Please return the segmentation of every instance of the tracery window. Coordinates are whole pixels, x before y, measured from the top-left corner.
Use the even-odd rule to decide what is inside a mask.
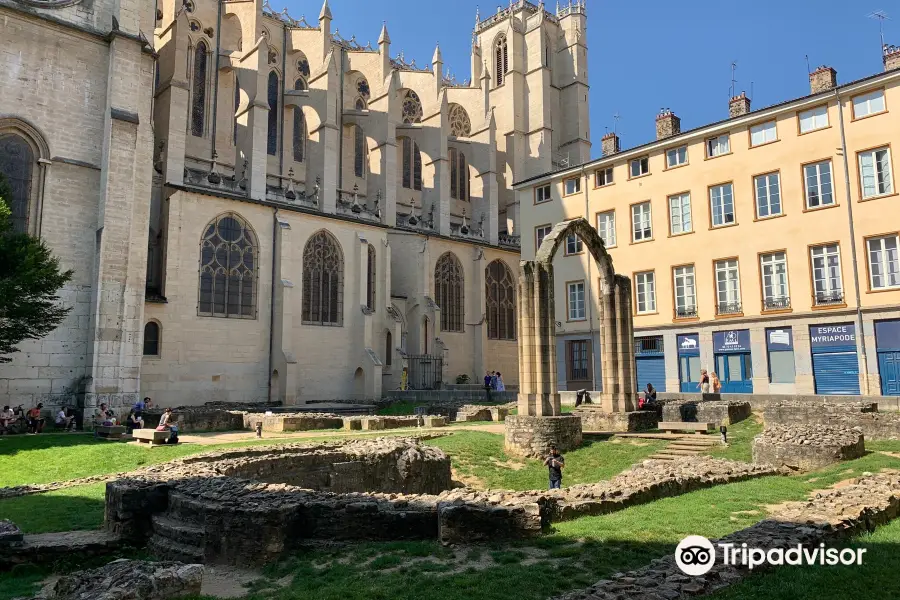
[[[362,78],[357,81],[357,91],[361,97],[368,101],[371,95],[369,84],[365,78]]]
[[[418,144],[414,142],[408,137],[403,137],[401,149],[402,155],[402,187],[407,189],[422,190],[422,162]]]
[[[500,35],[495,42],[494,46],[495,64],[495,77],[496,85],[499,86],[505,82],[505,75],[508,71],[508,63],[507,40],[505,35]]]
[[[331,326],[341,326],[343,315],[343,258],[341,250],[335,238],[325,230],[321,230],[312,236],[305,246],[303,256],[303,277],[302,320],[304,324]]]
[[[307,130],[304,115],[301,108],[295,106],[293,110],[293,160],[296,162],[303,162],[305,157],[305,150],[307,138]],[[305,89],[305,83],[302,79],[298,79],[295,83],[295,89]]]
[[[374,310],[376,301],[376,253],[374,247],[370,244],[368,247],[367,274],[367,282],[366,307],[371,310]]]
[[[234,213],[226,213],[218,217],[206,226],[201,242],[198,315],[203,316],[256,319],[258,247],[255,235],[246,221]]]
[[[267,154],[273,156],[277,155],[278,149],[279,96],[279,79],[277,73],[273,71],[269,73],[268,83],[267,98],[269,107],[268,120],[267,147]]]
[[[464,281],[463,269],[457,257],[452,252],[447,252],[440,257],[435,268],[435,300],[441,311],[441,331],[460,332],[464,331],[464,295],[463,291]]]
[[[17,233],[25,233],[29,231],[30,201],[32,193],[32,188],[35,159],[31,145],[21,136],[13,134],[0,135],[0,171],[5,177],[11,189],[11,198],[4,198],[11,211],[10,219],[13,231]]]
[[[360,178],[365,176],[365,167],[366,143],[364,131],[359,125],[354,127],[354,172],[355,176]]]
[[[205,41],[201,40],[195,48],[194,58],[192,88],[191,129],[192,135],[196,137],[202,137],[204,133],[206,105],[207,79],[207,61],[208,49]]]
[[[469,200],[469,171],[466,159],[465,154],[455,148],[450,148],[448,154],[450,165],[450,171],[451,187],[450,192],[451,198],[459,200]]]
[[[356,99],[355,106],[355,110],[362,111],[366,110],[366,105],[364,100],[361,97]]]
[[[298,70],[305,79],[309,78],[311,72],[310,67],[308,60],[304,56],[298,60],[297,65]]]
[[[499,259],[491,262],[487,267],[485,272],[488,339],[511,340],[516,340],[516,301],[515,294],[516,284],[511,271],[505,263]]]
[[[464,108],[458,104],[451,104],[449,110],[449,118],[451,135],[457,137],[468,137],[471,133],[471,123],[468,115]]]
[[[420,122],[423,115],[423,111],[420,99],[419,98],[415,91],[409,90],[405,93],[402,105],[402,111],[403,123],[407,124],[418,123]]]

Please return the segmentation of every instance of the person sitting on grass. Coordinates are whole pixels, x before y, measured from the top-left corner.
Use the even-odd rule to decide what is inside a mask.
[[[61,407],[55,418],[55,425],[58,429],[62,429],[64,431],[70,431],[74,430],[74,415],[69,415],[66,407]]]
[[[142,429],[144,425],[144,421],[141,415],[141,413],[133,409],[129,413],[129,414],[125,422],[126,430],[128,434],[132,433],[134,429]]]
[[[176,418],[172,411],[171,407],[166,407],[158,425],[155,431],[169,431],[170,435],[165,444],[178,444],[178,428],[176,422]]]
[[[45,419],[41,417],[41,410],[43,407],[43,403],[38,403],[36,407],[30,408],[26,415],[26,420],[27,432],[31,434],[37,434],[42,432],[45,423]]]

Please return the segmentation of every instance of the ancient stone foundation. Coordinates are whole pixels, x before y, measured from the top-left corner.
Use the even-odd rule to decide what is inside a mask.
[[[505,437],[505,449],[508,454],[530,457],[543,457],[547,455],[550,445],[554,444],[563,452],[576,448],[582,444],[582,420],[573,415],[548,416],[544,417],[517,415],[511,415],[506,418]]]
[[[155,562],[126,560],[122,559],[112,562],[100,568],[77,572],[63,576],[47,586],[36,596],[34,600],[166,600],[200,595],[203,566],[198,564],[185,564],[174,562]]]
[[[344,424],[344,418],[337,415],[326,413],[276,413],[272,414],[260,413],[243,413],[243,429],[255,429],[257,423],[261,422],[263,431],[280,433],[285,432],[332,429],[341,429]]]
[[[806,471],[818,469],[840,461],[860,458],[865,454],[864,437],[861,430],[822,425],[808,426],[777,426],[767,427],[765,431],[754,438],[752,448],[753,462],[757,464],[769,464],[777,467],[784,466],[795,470]]]
[[[582,430],[593,432],[635,432],[651,430],[656,428],[659,421],[659,414],[655,411],[637,411],[610,413],[595,405],[586,405],[578,408],[572,413],[582,420]]]
[[[900,412],[878,412],[878,403],[864,402],[845,403],[817,402],[813,403],[799,402],[779,402],[770,404],[763,410],[763,417],[766,425],[828,425],[847,428],[859,427],[868,440],[900,440]]]
[[[509,406],[502,406],[464,405],[457,410],[456,417],[456,421],[463,422],[489,421],[502,422],[506,419],[509,413]]]
[[[722,425],[730,425],[751,417],[751,406],[749,402],[743,401],[674,401],[665,403],[662,407],[662,422],[699,422],[714,423],[717,428]]]

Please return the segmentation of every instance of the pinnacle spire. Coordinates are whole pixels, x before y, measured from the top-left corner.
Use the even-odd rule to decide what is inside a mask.
[[[442,56],[439,45],[440,44],[436,45],[436,46],[432,60],[432,63],[443,62]]]
[[[388,32],[386,25],[386,21],[383,21],[383,26],[380,35],[378,39],[378,44],[390,44],[391,41]]]
[[[326,19],[333,19],[332,13],[328,4],[328,0],[324,0],[324,2],[319,16],[319,20]]]

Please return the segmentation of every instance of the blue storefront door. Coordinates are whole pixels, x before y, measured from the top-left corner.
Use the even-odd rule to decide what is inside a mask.
[[[753,393],[751,349],[749,330],[731,330],[713,333],[713,340],[715,360],[715,371],[721,383],[721,393]]]
[[[680,389],[681,393],[700,393],[699,385],[701,365],[699,347],[699,334],[677,335],[678,358]]]
[[[900,395],[900,319],[875,322],[875,329],[879,372],[881,380],[881,391],[883,395]]]

